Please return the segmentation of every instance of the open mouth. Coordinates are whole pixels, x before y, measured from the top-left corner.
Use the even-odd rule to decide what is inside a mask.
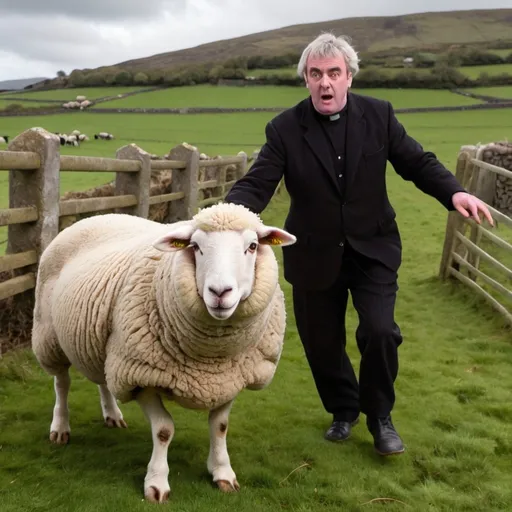
[[[333,95],[329,94],[322,94],[321,97],[323,101],[329,101],[329,100],[333,99]]]

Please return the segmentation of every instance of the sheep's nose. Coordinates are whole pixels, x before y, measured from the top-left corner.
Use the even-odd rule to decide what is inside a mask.
[[[233,288],[228,286],[226,287],[222,287],[218,286],[218,287],[209,286],[208,289],[212,294],[220,298],[224,297],[226,295],[233,290]]]

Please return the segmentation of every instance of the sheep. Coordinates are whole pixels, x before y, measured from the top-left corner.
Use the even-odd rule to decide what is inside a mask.
[[[86,96],[82,95],[78,95],[77,97],[76,95],[76,100],[77,102],[81,102],[86,101]]]
[[[56,444],[68,444],[70,432],[67,398],[70,385],[68,369],[72,365],[99,387],[103,417],[107,426],[125,428],[126,423],[116,401],[137,401],[151,424],[153,450],[144,483],[144,496],[150,502],[165,502],[169,494],[167,452],[174,433],[174,422],[161,401],[167,396],[183,407],[209,410],[210,448],[207,467],[215,483],[224,492],[238,491],[239,486],[227,452],[226,439],[229,412],[236,396],[244,389],[261,389],[271,382],[281,355],[285,326],[284,296],[279,285],[277,260],[270,246],[295,244],[295,237],[283,230],[264,225],[258,216],[239,204],[218,204],[200,211],[192,219],[167,225],[124,214],[107,214],[84,219],[60,232],[42,254],[36,284],[32,347],[40,366],[53,377],[56,399],[49,439]]]
[[[99,139],[106,140],[110,140],[114,139],[114,137],[111,133],[103,132],[98,133],[100,134],[95,134],[94,137],[97,141]]]
[[[5,135],[4,136],[0,136],[0,144],[7,144],[9,139],[9,136]]]

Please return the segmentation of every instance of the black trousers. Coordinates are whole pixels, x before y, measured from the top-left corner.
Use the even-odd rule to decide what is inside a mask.
[[[343,256],[341,272],[335,284],[329,289],[317,291],[305,290],[293,286],[294,312],[299,333],[317,389],[325,409],[338,420],[352,421],[362,412],[369,416],[383,417],[391,413],[395,400],[394,384],[398,371],[398,348],[402,341],[401,331],[393,319],[397,289],[397,274],[379,262],[356,252],[348,245]],[[346,351],[346,337],[345,318],[349,292],[359,319],[359,324],[356,333],[356,340],[361,357],[359,383]]]

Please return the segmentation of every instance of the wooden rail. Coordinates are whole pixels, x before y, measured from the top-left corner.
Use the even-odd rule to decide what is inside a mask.
[[[512,304],[512,291],[510,287],[512,280],[512,271],[508,266],[512,258],[512,244],[499,234],[502,229],[509,233],[512,226],[512,218],[486,202],[495,223],[499,228],[494,230],[476,222],[472,219],[463,217],[457,212],[450,212],[448,216],[443,254],[441,259],[440,274],[442,279],[454,278],[468,287],[476,294],[481,297],[500,313],[508,325],[512,327],[512,316],[510,304]],[[483,149],[474,147],[463,147],[459,153],[456,170],[456,177],[467,190],[478,197],[493,198],[488,193],[497,175],[512,179],[512,172],[499,166],[482,161]],[[488,252],[497,248],[505,255],[505,263]],[[492,276],[487,274],[484,267],[492,271]]]

